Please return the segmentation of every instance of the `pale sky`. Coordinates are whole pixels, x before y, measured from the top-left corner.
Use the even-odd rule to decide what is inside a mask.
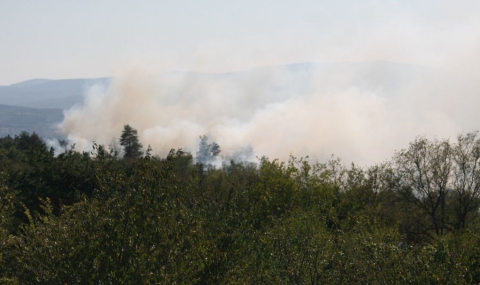
[[[50,79],[113,76],[132,66],[158,71],[191,70],[216,72],[237,70],[257,66],[309,61],[325,62],[383,60],[432,66],[452,66],[470,62],[470,55],[479,54],[480,26],[480,1],[390,1],[386,0],[350,1],[283,1],[279,0],[213,1],[138,1],[116,0],[112,1],[0,0],[0,86],[34,78],[46,78]]]

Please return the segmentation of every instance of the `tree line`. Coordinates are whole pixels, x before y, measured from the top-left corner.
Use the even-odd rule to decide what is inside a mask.
[[[288,162],[262,157],[256,163],[232,161],[216,167],[207,165],[221,153],[220,146],[201,135],[196,157],[181,150],[173,150],[165,157],[152,156],[149,149],[143,152],[135,129],[126,124],[120,138],[124,158],[102,145],[94,144],[91,152],[78,152],[73,146],[56,156],[36,134],[23,133],[17,136],[0,138],[0,282],[7,284],[392,284],[480,284],[480,216],[480,140],[477,133],[460,134],[455,140],[430,140],[420,136],[385,163],[364,168],[354,165],[344,166],[339,159],[311,163],[305,158],[291,157]]]

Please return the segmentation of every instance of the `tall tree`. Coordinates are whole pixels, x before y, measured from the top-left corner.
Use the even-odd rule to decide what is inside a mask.
[[[430,141],[425,138],[417,138],[408,148],[397,153],[394,159],[399,181],[403,185],[399,189],[401,194],[420,208],[430,218],[431,226],[436,235],[442,235],[447,231],[464,229],[472,217],[477,216],[480,205],[480,140],[475,132],[457,136],[457,142],[451,143],[447,140],[436,141]]]
[[[454,220],[454,225],[455,229],[460,229],[465,228],[470,219],[468,219],[478,214],[478,210],[480,206],[480,138],[478,138],[478,132],[464,134],[458,135],[457,142],[453,149],[453,168],[452,187],[454,195],[454,212],[456,216]]]
[[[123,148],[124,154],[124,158],[131,158],[140,157],[142,154],[141,147],[142,149],[142,144],[138,141],[138,137],[137,130],[136,130],[127,124],[125,126],[120,138],[120,144]]]
[[[430,141],[424,137],[420,137],[410,144],[409,148],[398,152],[394,158],[394,162],[402,187],[400,187],[400,193],[411,202],[417,205],[430,218],[430,225],[425,225],[425,234],[432,230],[437,235],[443,235],[448,228],[447,205],[447,196],[451,193],[450,181],[452,173],[452,146],[448,140],[436,141]]]

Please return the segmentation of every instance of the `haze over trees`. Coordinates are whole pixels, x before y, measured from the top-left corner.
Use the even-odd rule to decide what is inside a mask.
[[[196,158],[184,151],[172,149],[166,157],[152,156],[149,152],[141,153],[135,128],[125,125],[120,142],[124,148],[131,147],[123,160],[109,147],[95,144],[90,152],[77,152],[73,146],[56,156],[34,132],[0,138],[0,283],[11,284],[407,284],[476,284],[480,282],[480,169],[480,138],[476,132],[459,135],[456,140],[430,140],[420,136],[385,163],[364,168],[354,165],[345,167],[338,158],[314,163],[302,158],[291,157],[287,162],[263,157],[255,163],[224,161],[222,166],[202,167],[212,158],[219,159],[220,146],[201,135]]]
[[[217,143],[213,142],[214,143],[208,143],[208,137],[205,135],[199,137],[200,141],[198,150],[196,154],[196,161],[203,164],[206,164],[213,161],[220,153],[221,151],[220,147]]]

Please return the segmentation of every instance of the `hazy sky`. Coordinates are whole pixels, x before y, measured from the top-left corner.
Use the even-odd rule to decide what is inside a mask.
[[[262,65],[308,61],[336,62],[343,61],[385,60],[435,66],[451,66],[458,62],[471,60],[465,54],[476,54],[480,37],[480,1],[374,1],[290,1],[272,0],[216,1],[212,0],[196,1],[132,1],[122,0],[108,1],[0,0],[0,86],[34,78],[67,78],[112,76],[133,65],[157,71],[180,70],[227,71]]]

